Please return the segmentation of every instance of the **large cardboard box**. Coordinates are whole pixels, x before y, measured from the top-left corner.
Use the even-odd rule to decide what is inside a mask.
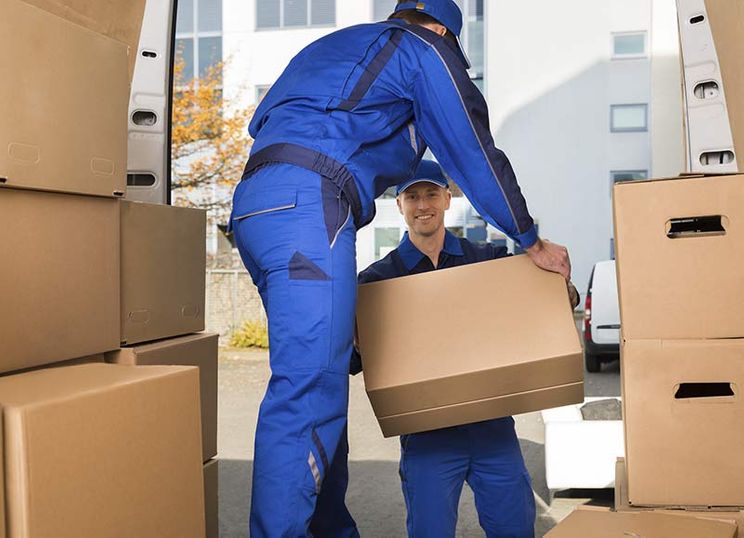
[[[2,404],[0,404],[0,538],[6,538],[5,502],[4,495],[5,486],[4,473],[4,457],[3,450],[4,452],[3,425],[3,411]]]
[[[652,511],[656,512],[708,519],[731,521],[736,522],[740,537],[744,535],[744,511],[728,511],[716,509],[714,510],[709,509],[705,510],[701,507],[698,511],[679,508],[666,510],[662,508],[644,507],[636,507],[630,505],[627,492],[627,481],[624,458],[617,458],[616,465],[614,504],[615,511],[624,512]]]
[[[744,175],[735,175],[617,183],[614,189],[615,234],[622,335],[626,339],[688,339],[742,337],[744,333],[744,273],[740,268],[744,263]]]
[[[121,201],[121,343],[128,345],[186,334],[205,330],[206,214],[203,210],[137,202]]]
[[[606,508],[582,506],[576,509],[555,527],[546,534],[546,538],[627,538],[632,537],[647,538],[736,538],[737,527],[733,522],[708,520],[655,512],[613,512]]]
[[[677,0],[680,37],[683,86],[684,90],[687,161],[687,171],[711,174],[744,172],[744,41],[740,38],[744,30],[744,4],[737,0]]]
[[[218,402],[217,398],[218,376],[218,334],[202,333],[130,347],[107,353],[105,357],[107,362],[125,365],[182,365],[195,366],[199,368],[203,458],[205,462],[217,455],[217,414]]]
[[[205,500],[206,522],[206,538],[219,538],[219,500],[218,496],[219,488],[219,463],[216,459],[210,461],[204,465],[204,482]]]
[[[624,343],[622,350],[622,382],[629,500],[632,505],[649,506],[744,506],[744,461],[741,457],[741,448],[744,444],[744,404],[740,391],[744,384],[744,339],[721,339],[717,340],[631,340]]]
[[[9,538],[116,538],[125,537],[152,538],[203,538],[205,533],[203,475],[200,443],[197,369],[190,367],[126,367],[102,363],[64,368],[55,368],[0,378],[0,401],[3,406],[5,449],[7,528]]]
[[[576,403],[583,401],[583,368],[581,347],[568,298],[565,281],[559,275],[540,270],[525,255],[360,285],[357,316],[366,390],[384,435],[389,436],[428,430]]]
[[[119,348],[119,214],[117,200],[94,197],[36,192],[12,189],[0,189],[0,250],[6,256],[0,266],[0,373],[96,354]]]
[[[126,44],[75,23],[86,18],[62,3],[49,0],[36,0],[45,7],[54,7],[55,14],[20,0],[0,0],[0,67],[8,82],[0,87],[0,185],[14,187],[105,196],[123,196],[126,188],[127,160],[127,120],[129,97],[129,81],[127,73],[128,51]],[[87,1],[85,5],[97,4],[95,11],[102,13],[116,3]],[[110,16],[121,10],[112,8]],[[144,4],[139,0],[132,5]]]

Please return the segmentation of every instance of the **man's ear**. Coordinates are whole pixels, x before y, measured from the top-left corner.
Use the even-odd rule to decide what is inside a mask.
[[[396,196],[396,203],[398,208],[401,215],[403,215],[402,207],[400,197],[399,195],[397,198]]]
[[[446,189],[445,196],[446,197],[445,210],[451,209],[450,208],[452,197],[452,193],[450,189]]]

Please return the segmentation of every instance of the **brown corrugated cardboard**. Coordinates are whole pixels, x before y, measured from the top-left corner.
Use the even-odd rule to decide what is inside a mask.
[[[203,210],[127,201],[121,202],[121,342],[128,345],[196,332],[204,330],[206,251],[206,214]]]
[[[565,281],[558,275],[540,270],[526,257],[519,256],[367,284],[360,286],[357,316],[366,390],[385,435],[408,433],[541,409],[545,405],[565,405],[582,401],[583,369],[580,344],[567,295]]]
[[[666,510],[661,508],[643,507],[630,506],[628,498],[624,458],[618,458],[616,464],[615,491],[615,510],[619,512],[635,511],[651,511],[663,513],[718,520],[732,521],[736,522],[740,536],[744,531],[744,511],[703,510],[697,511],[682,509],[670,509]]]
[[[614,190],[615,236],[622,333],[625,339],[682,339],[744,337],[744,282],[741,267],[744,262],[744,175],[700,177],[617,183]]]
[[[744,382],[744,339],[721,339],[717,340],[632,340],[624,342],[622,350],[623,400],[629,500],[632,505],[647,506],[744,507],[744,461],[740,456],[740,449],[744,444],[744,429],[738,427],[744,420],[744,403],[741,392]]]
[[[677,0],[678,8],[682,66],[686,107],[686,129],[688,149],[688,170],[709,173],[728,173],[744,171],[744,45],[740,37],[744,29],[744,4],[735,0]],[[729,156],[720,157],[721,152],[730,152]]]
[[[9,189],[0,189],[0,249],[7,257],[7,263],[0,264],[0,296],[2,300],[0,311],[0,373],[99,353],[118,348],[119,334],[119,214],[117,201],[112,199]]]
[[[121,43],[18,0],[0,0],[0,67],[4,73],[12,73],[12,82],[0,85],[0,184],[13,187],[108,196],[122,196],[126,187],[127,135],[127,115],[129,99],[129,82],[127,78],[127,47]]]
[[[576,509],[555,527],[546,534],[546,538],[669,538],[735,538],[737,529],[733,522],[693,518],[655,512],[613,512],[606,508],[582,506]]]
[[[5,502],[4,495],[5,488],[4,471],[4,458],[3,419],[3,408],[1,403],[0,406],[0,538],[6,538]]]
[[[63,368],[55,368],[0,378],[0,395],[4,417],[7,521],[9,538],[115,538],[122,537],[155,538],[203,538],[205,529],[203,477],[200,442],[197,369],[189,367],[128,367],[101,363]]]
[[[0,373],[0,377],[4,376],[15,375],[48,368],[56,368],[97,363],[104,363],[105,359],[104,354],[96,354],[89,356],[52,363],[13,371]]]
[[[204,471],[205,510],[206,514],[206,538],[219,538],[219,502],[218,497],[219,475],[218,460],[214,459],[204,465]]]
[[[130,60],[129,77],[131,79],[138,49],[140,32],[145,8],[145,0],[129,0],[125,1],[109,0],[25,0],[23,1],[76,24],[120,42],[128,47]]]
[[[186,365],[199,367],[203,457],[205,462],[217,455],[217,432],[218,338],[218,334],[202,333],[120,349],[106,354],[106,361],[110,363],[129,365]]]

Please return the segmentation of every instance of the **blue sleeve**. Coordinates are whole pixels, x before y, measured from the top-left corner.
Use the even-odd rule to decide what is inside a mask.
[[[417,126],[420,133],[435,155],[444,169],[462,189],[471,203],[484,219],[508,235],[526,249],[537,241],[537,233],[510,163],[505,154],[495,147],[490,131],[487,106],[483,96],[469,78],[464,66],[449,43],[443,38],[431,39],[432,32],[410,26],[408,47],[422,48],[411,41],[416,38],[428,44],[426,52],[412,55],[420,65],[409,89]]]

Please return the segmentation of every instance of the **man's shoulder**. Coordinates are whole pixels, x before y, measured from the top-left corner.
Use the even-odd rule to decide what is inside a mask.
[[[397,260],[398,256],[396,248],[379,260],[373,263],[359,273],[358,280],[360,284],[378,281],[398,276],[398,267]]]

